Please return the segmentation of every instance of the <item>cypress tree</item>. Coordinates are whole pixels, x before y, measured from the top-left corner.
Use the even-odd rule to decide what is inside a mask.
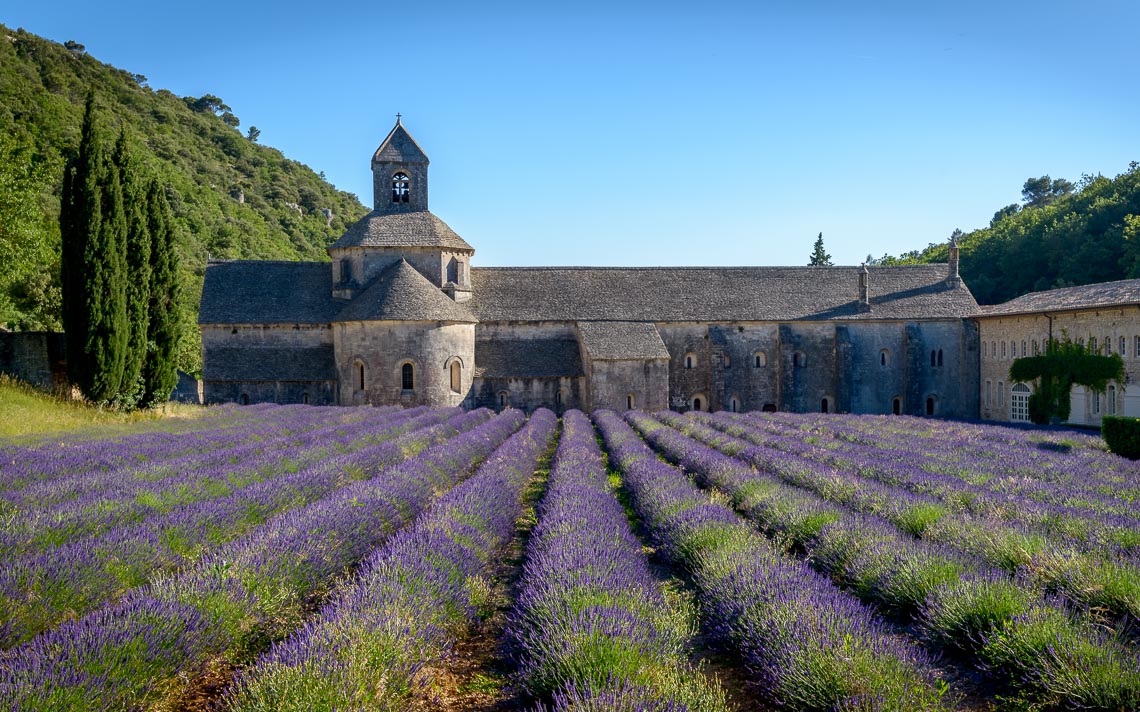
[[[121,385],[127,341],[125,271],[125,223],[119,179],[106,151],[105,140],[95,114],[94,95],[89,93],[86,104],[79,151],[66,168],[61,216],[61,271],[69,379],[92,401],[111,401],[117,396]]]
[[[148,341],[143,370],[144,387],[143,404],[152,406],[167,400],[177,383],[175,357],[180,332],[178,314],[179,291],[177,257],[173,247],[174,238],[170,210],[163,188],[152,180],[146,195],[148,231],[151,240],[150,255],[150,278]]]
[[[148,228],[147,201],[147,186],[142,177],[138,159],[129,144],[125,129],[121,129],[114,151],[114,165],[119,177],[126,224],[125,247],[126,318],[128,327],[126,352],[121,386],[118,400],[121,406],[129,408],[135,407],[143,396],[142,370],[147,351],[148,312],[151,294],[151,268],[150,264],[151,238]]]

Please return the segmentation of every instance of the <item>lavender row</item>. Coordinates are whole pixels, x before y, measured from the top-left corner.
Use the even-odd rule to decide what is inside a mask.
[[[927,658],[919,649],[889,632],[870,609],[801,562],[787,557],[728,508],[712,502],[677,469],[658,459],[626,422],[611,412],[594,413],[612,462],[620,469],[634,507],[662,551],[689,571],[713,631],[740,651],[756,681],[776,705],[795,710],[846,709],[911,710],[943,708],[945,687],[934,682],[927,670]]]
[[[422,511],[436,492],[452,488],[523,423],[523,415],[510,412],[493,418],[483,409],[463,416],[483,424],[427,450],[376,478],[357,481],[318,502],[280,514],[248,536],[227,545],[184,573],[158,580],[126,597],[122,602],[65,624],[10,651],[0,667],[0,704],[15,710],[117,709],[145,707],[179,694],[179,687],[202,672],[207,662],[220,656],[237,663],[250,658],[272,641],[291,633],[302,621],[306,602],[321,598],[339,574],[354,567],[368,552]]]
[[[68,489],[68,497],[64,500],[52,487],[58,480],[47,481],[28,489],[37,490],[42,506],[23,504],[6,516],[0,531],[0,558],[43,550],[127,524],[142,522],[182,506],[230,495],[243,488],[388,438],[400,424],[423,413],[425,408],[373,416],[347,425],[338,424],[307,430],[300,435],[268,436],[235,448],[228,448],[216,457],[178,457],[160,473],[122,468],[91,478],[100,482]],[[36,492],[21,496],[32,502]]]
[[[936,477],[946,477],[1013,498],[1066,508],[1079,514],[1081,510],[1130,518],[1136,526],[1140,517],[1135,502],[1140,496],[1140,471],[1129,461],[1089,447],[1073,447],[1055,440],[1035,441],[1026,439],[1017,444],[988,443],[977,431],[980,426],[948,425],[943,432],[932,435],[919,435],[913,431],[921,423],[919,419],[833,417],[825,422],[810,417],[745,418],[775,434],[798,433],[801,441],[805,426],[820,438],[815,441],[835,457],[846,458],[862,455],[871,459],[889,459],[903,453],[912,468],[921,469]]]
[[[1080,544],[1083,540],[1051,532],[1049,528],[950,511],[941,501],[830,468],[822,463],[742,440],[677,414],[661,413],[658,417],[681,431],[793,484],[855,511],[879,516],[908,534],[955,548],[1010,573],[1022,575],[1044,589],[1061,593],[1087,610],[1103,611],[1110,622],[1126,629],[1140,619],[1140,566],[1110,548],[1093,548]]]
[[[0,643],[5,647],[45,631],[67,618],[86,613],[161,574],[180,570],[210,551],[253,530],[273,514],[319,500],[363,475],[371,476],[403,460],[409,452],[446,439],[477,423],[454,409],[440,409],[398,424],[389,435],[411,430],[398,438],[346,455],[337,456],[298,471],[245,488],[229,496],[188,505],[144,523],[130,524],[40,553],[8,561],[0,570]]]
[[[797,549],[804,551],[812,565],[867,600],[897,615],[907,617],[933,647],[961,651],[1004,684],[1015,687],[1031,704],[1124,710],[1140,702],[1140,663],[1119,640],[1070,615],[1029,587],[947,547],[913,539],[877,517],[856,514],[751,468],[642,414],[630,413],[626,417],[659,452],[730,497],[734,506],[771,535],[784,537]]]
[[[225,697],[224,706],[228,710],[392,709],[406,703],[410,693],[422,680],[424,664],[441,660],[477,612],[471,603],[496,554],[509,541],[522,508],[524,491],[555,434],[558,419],[547,409],[533,413],[527,425],[496,450],[475,475],[446,494],[411,527],[400,531],[367,559],[355,581],[322,609],[318,618],[272,648],[241,674]]]
[[[578,410],[563,415],[563,433],[527,551],[519,591],[507,626],[520,666],[519,674],[525,689],[536,698],[553,701],[556,709],[607,709],[604,705],[620,692],[628,704],[624,709],[726,710],[723,693],[689,665],[685,651],[693,632],[689,620],[669,606],[649,570],[648,561],[624,511],[608,485],[606,469],[590,420]]]
[[[160,462],[192,453],[209,451],[241,444],[247,440],[251,431],[258,428],[299,432],[311,423],[332,421],[351,422],[367,416],[367,409],[314,408],[305,406],[275,406],[245,413],[241,418],[228,420],[224,427],[175,432],[152,431],[119,438],[94,439],[85,441],[69,436],[66,441],[54,441],[31,447],[10,447],[0,450],[0,491],[22,488],[41,481],[84,474],[91,475],[122,467],[132,467],[151,462]]]

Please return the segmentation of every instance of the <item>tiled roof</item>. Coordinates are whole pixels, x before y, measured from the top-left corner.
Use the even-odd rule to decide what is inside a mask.
[[[334,350],[331,344],[326,346],[301,348],[255,347],[211,347],[206,350],[203,379],[207,381],[335,381],[337,377],[335,369]]]
[[[979,313],[977,303],[967,288],[946,285],[946,264],[869,267],[870,311],[859,311],[856,301],[858,267],[584,268],[580,267],[516,268],[472,268],[473,296],[470,306],[480,321],[564,321],[609,320],[654,322],[669,321],[756,321],[910,319],[965,318]]]
[[[591,321],[577,323],[578,332],[582,345],[591,360],[625,360],[668,359],[670,356],[654,324],[645,322],[616,322]]]
[[[574,338],[519,339],[477,339],[475,345],[475,376],[485,378],[508,377],[519,378],[566,377],[579,376],[583,374],[578,343]]]
[[[410,321],[440,321],[473,323],[477,320],[466,307],[457,303],[432,284],[404,259],[385,268],[367,288],[348,303],[333,320],[338,322],[351,321],[405,320]]]
[[[332,298],[331,267],[327,262],[235,261],[207,263],[198,324],[329,324],[344,304]]]
[[[373,157],[373,162],[424,163],[429,163],[428,157],[398,120],[396,124],[378,148]]]
[[[374,211],[353,224],[329,249],[340,249],[354,247],[435,247],[474,252],[473,248],[460,237],[447,224],[427,210],[421,211],[381,214]]]
[[[998,305],[983,307],[983,316],[994,316],[1052,311],[1090,309],[1126,305],[1140,305],[1140,279],[1133,279],[1057,289],[1030,293]]]

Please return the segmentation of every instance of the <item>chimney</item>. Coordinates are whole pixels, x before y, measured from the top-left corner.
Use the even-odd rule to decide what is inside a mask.
[[[857,289],[857,307],[858,311],[863,312],[870,311],[869,280],[869,272],[865,263],[861,265],[858,272]]]
[[[957,234],[951,236],[948,251],[948,275],[945,283],[950,287],[955,288],[961,286],[962,282],[959,271],[959,247],[957,241]]]

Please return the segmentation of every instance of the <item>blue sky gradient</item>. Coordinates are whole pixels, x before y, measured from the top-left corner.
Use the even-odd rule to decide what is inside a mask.
[[[183,96],[218,95],[269,145],[323,173],[337,186],[371,203],[370,156],[399,113],[431,158],[431,208],[476,248],[476,265],[792,265],[805,264],[818,232],[838,265],[914,249],[987,224],[995,209],[1019,200],[1024,179],[1044,174],[1076,181],[1084,174],[1116,175],[1140,157],[1140,55],[1135,47],[1140,5],[1132,0],[1001,2],[535,3],[385,2],[354,6],[285,2],[62,2],[9,4],[0,21],[61,42],[73,38],[100,60],[148,77],[151,85]]]

